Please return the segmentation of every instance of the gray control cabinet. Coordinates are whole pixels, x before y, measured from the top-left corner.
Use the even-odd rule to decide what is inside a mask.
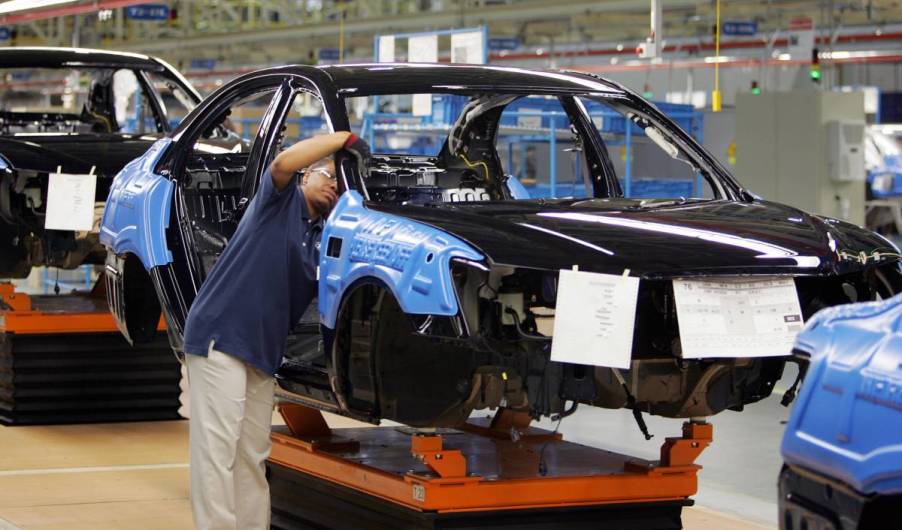
[[[863,135],[853,134],[857,127],[865,124],[863,92],[837,92],[802,91],[792,92],[736,95],[736,176],[744,186],[765,199],[788,204],[809,212],[846,220],[864,226],[865,187],[863,157]],[[841,152],[837,152],[837,130],[841,133]],[[838,174],[836,167],[843,167],[843,172]]]

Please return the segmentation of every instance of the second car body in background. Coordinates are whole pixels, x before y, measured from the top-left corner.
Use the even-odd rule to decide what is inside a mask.
[[[71,48],[37,48],[17,47],[0,49],[0,233],[0,277],[26,277],[33,266],[49,266],[72,269],[84,263],[103,263],[104,253],[97,240],[97,231],[45,230],[47,212],[49,175],[60,170],[67,174],[97,175],[94,199],[98,222],[113,177],[129,162],[143,153],[199,102],[199,95],[178,72],[160,59],[138,54]]]

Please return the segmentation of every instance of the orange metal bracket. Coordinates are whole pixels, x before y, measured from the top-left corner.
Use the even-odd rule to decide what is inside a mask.
[[[0,302],[3,302],[0,306],[0,311],[31,311],[32,309],[30,297],[26,294],[16,293],[14,287],[11,283],[0,282]]]
[[[296,439],[296,443],[310,451],[356,452],[359,448],[359,442],[338,436],[334,436],[320,411],[315,409],[294,403],[279,402],[279,411],[289,429]]]
[[[292,433],[298,436],[313,437],[321,437],[330,435],[331,431],[322,414],[319,410],[296,404],[283,402],[279,404],[279,411]]]
[[[660,466],[670,468],[692,466],[698,467],[694,463],[697,458],[713,440],[713,425],[701,422],[685,422],[682,427],[683,437],[667,437],[661,448]]]
[[[513,410],[500,407],[488,424],[484,419],[476,418],[468,420],[460,429],[467,432],[502,440],[518,440],[534,442],[562,439],[563,435],[529,427],[532,419],[527,412]]]
[[[467,476],[467,466],[465,458],[459,449],[443,450],[443,441],[441,435],[435,434],[417,434],[411,437],[411,453],[442,478],[458,478]]]

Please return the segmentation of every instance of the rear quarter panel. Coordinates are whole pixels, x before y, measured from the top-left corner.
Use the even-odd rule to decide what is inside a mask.
[[[481,262],[483,255],[466,243],[447,233],[430,226],[400,216],[371,210],[364,207],[362,197],[354,190],[342,195],[323,231],[321,243],[319,302],[323,324],[333,329],[344,292],[358,280],[370,278],[378,280],[389,288],[403,310],[409,314],[454,316],[458,311],[458,304],[451,274],[450,262],[453,257]],[[330,241],[334,239],[341,239],[340,252],[333,251],[330,257]]]
[[[166,245],[166,231],[169,222],[174,184],[167,178],[154,173],[153,168],[171,143],[171,139],[165,138],[153,144],[145,154],[126,165],[113,181],[101,225],[100,241],[108,251],[118,255],[129,253],[136,255],[147,270],[172,261],[172,256]]]

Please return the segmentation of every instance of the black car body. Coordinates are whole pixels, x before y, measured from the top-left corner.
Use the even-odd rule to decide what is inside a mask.
[[[826,306],[890,296],[901,287],[898,250],[887,240],[862,228],[754,197],[689,136],[649,103],[615,83],[581,73],[543,72],[501,67],[373,64],[315,68],[295,66],[266,69],[239,77],[212,94],[167,138],[118,176],[103,223],[102,242],[109,250],[109,294],[121,329],[133,340],[145,336],[161,310],[146,304],[155,294],[166,317],[173,347],[181,350],[184,321],[198,288],[228,241],[261,175],[283,141],[283,126],[295,97],[315,96],[321,102],[327,130],[349,130],[349,99],[441,92],[468,99],[434,155],[380,154],[363,168],[345,152],[338,153],[340,201],[324,225],[319,300],[290,336],[279,380],[283,398],[371,421],[386,418],[417,426],[457,425],[475,409],[502,406],[528,411],[535,416],[567,413],[577,403],[613,408],[625,407],[670,417],[702,417],[767,398],[781,374],[787,357],[683,359],[671,282],[676,278],[793,277],[804,318]],[[626,269],[641,277],[630,368],[623,370],[550,361],[551,336],[542,322],[553,319],[559,270],[575,266],[581,271],[620,274]],[[582,164],[581,198],[525,198],[505,171],[495,143],[504,108],[524,96],[559,102],[573,138],[569,153]],[[709,198],[640,199],[624,197],[614,160],[586,109],[593,102],[610,106],[641,129],[708,186]],[[218,131],[234,104],[267,89],[273,94],[254,141],[245,152],[212,153],[205,143],[229,135]],[[143,239],[131,236],[128,226],[145,227]],[[148,273],[154,287],[141,286]],[[479,200],[457,200],[468,193]]]
[[[0,173],[0,277],[26,277],[33,265],[73,268],[85,263],[103,264],[104,252],[98,243],[96,231],[80,233],[64,230],[44,230],[48,189],[48,175],[60,169],[65,173],[88,175],[92,170],[97,177],[95,204],[99,215],[113,178],[128,162],[141,155],[156,139],[172,130],[173,123],[200,101],[199,95],[181,75],[162,60],[138,54],[71,48],[35,48],[19,47],[0,49]]]

